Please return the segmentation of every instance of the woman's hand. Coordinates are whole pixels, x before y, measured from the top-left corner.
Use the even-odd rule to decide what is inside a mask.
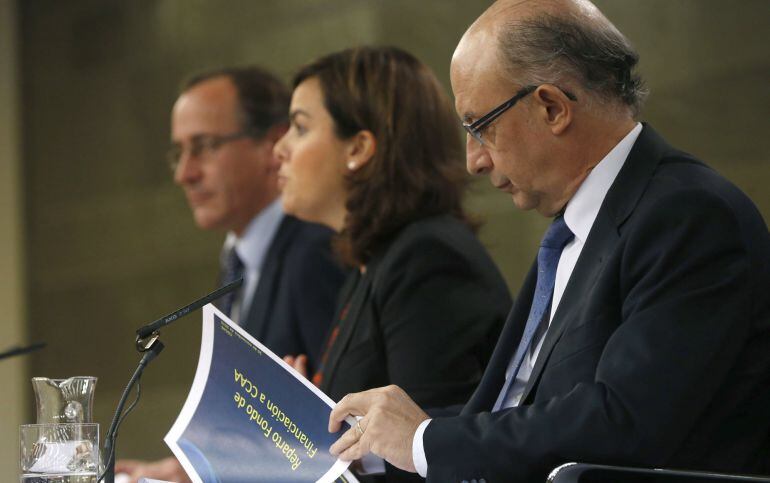
[[[133,460],[117,460],[115,470],[116,474],[124,473],[128,475],[131,483],[135,483],[142,477],[158,479],[182,483],[191,483],[186,473],[176,458],[169,457],[158,461],[152,462]]]
[[[299,373],[306,378],[308,377],[307,370],[307,356],[303,354],[295,356],[288,355],[283,358],[284,361],[295,369]]]

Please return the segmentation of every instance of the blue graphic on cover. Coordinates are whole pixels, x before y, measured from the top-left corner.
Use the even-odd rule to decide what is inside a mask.
[[[210,304],[204,308],[201,350],[198,367],[188,399],[165,440],[193,480],[208,483],[299,482],[334,481],[350,464],[329,455],[329,448],[349,426],[344,427],[340,433],[329,433],[327,429],[329,415],[334,402]]]

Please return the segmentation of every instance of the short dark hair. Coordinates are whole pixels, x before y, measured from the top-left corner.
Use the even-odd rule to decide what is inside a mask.
[[[343,229],[335,244],[338,251],[346,262],[356,265],[364,264],[389,243],[399,230],[409,223],[433,215],[448,213],[466,221],[462,200],[467,182],[460,134],[451,102],[433,73],[411,54],[394,47],[359,47],[327,55],[304,67],[294,76],[293,87],[310,78],[318,79],[324,98],[324,103],[334,122],[336,136],[345,140],[363,130],[371,131],[376,140],[376,151],[372,159],[361,168],[349,173],[346,180],[347,198],[346,202],[347,216]]]
[[[501,60],[515,78],[522,84],[560,83],[569,80],[579,83],[582,88],[606,101],[618,101],[630,107],[634,115],[638,115],[647,93],[642,78],[633,71],[640,57],[625,36],[609,23],[590,22],[572,15],[561,15],[541,14],[533,17],[512,21],[500,30],[498,40]]]
[[[206,71],[193,75],[183,83],[181,91],[184,92],[203,82],[220,77],[225,77],[231,80],[236,89],[242,122],[242,129],[256,137],[264,135],[271,127],[288,123],[288,113],[290,102],[290,92],[284,83],[275,76],[262,68],[253,66],[229,67]]]

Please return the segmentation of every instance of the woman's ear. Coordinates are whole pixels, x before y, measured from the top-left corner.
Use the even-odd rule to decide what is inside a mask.
[[[373,158],[376,151],[376,140],[372,132],[367,130],[361,130],[348,140],[347,157],[347,168],[351,171],[356,171],[369,162]]]

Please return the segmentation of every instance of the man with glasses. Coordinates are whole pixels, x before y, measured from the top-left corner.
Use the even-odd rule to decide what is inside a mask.
[[[669,146],[650,126],[634,121],[644,96],[640,78],[633,73],[639,57],[625,38],[588,0],[499,0],[466,31],[455,52],[450,71],[456,109],[467,132],[467,168],[472,174],[487,175],[494,186],[511,196],[515,206],[553,218],[477,390],[459,416],[429,418],[400,388],[393,386],[345,396],[332,412],[329,430],[336,431],[347,414],[363,417],[333,445],[331,453],[355,460],[371,452],[405,470],[418,472],[430,481],[516,482],[545,481],[550,470],[569,461],[755,473],[770,472],[770,296],[770,234],[756,207],[743,193],[700,161]]]
[[[235,296],[219,300],[220,309],[279,356],[302,354],[310,373],[318,365],[326,332],[333,315],[337,291],[343,280],[343,273],[333,257],[330,245],[331,231],[319,225],[308,224],[283,213],[280,205],[276,163],[272,159],[273,145],[286,132],[290,95],[286,87],[272,75],[258,67],[224,69],[198,75],[186,83],[172,110],[169,161],[175,182],[183,188],[195,222],[202,229],[226,232],[227,236],[220,256],[222,285],[242,276],[245,282]],[[176,458],[167,458],[158,462],[118,461],[116,471],[130,474],[133,481],[142,476],[172,481],[188,481]]]

